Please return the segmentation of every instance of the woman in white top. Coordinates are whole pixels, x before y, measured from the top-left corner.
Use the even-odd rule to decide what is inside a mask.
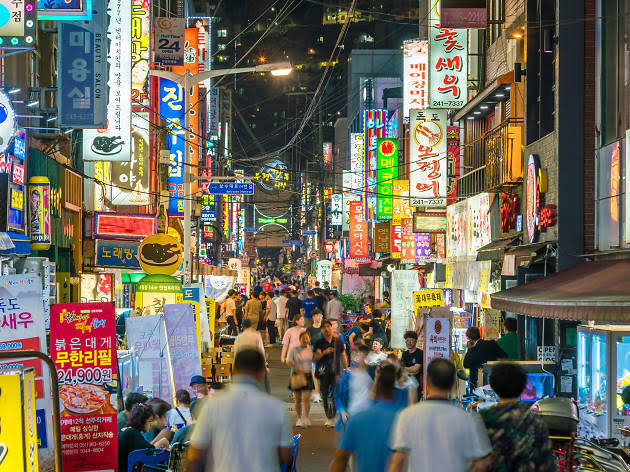
[[[175,425],[179,430],[189,424],[191,416],[190,415],[190,407],[191,399],[190,394],[186,389],[181,389],[176,392],[176,398],[177,406],[166,412],[166,427],[171,428]]]
[[[235,338],[234,349],[235,356],[240,350],[247,348],[257,350],[265,356],[264,344],[261,335],[255,328],[251,319],[247,318],[242,321],[243,331]]]
[[[287,361],[292,370],[292,373],[300,375],[305,377],[306,383],[303,387],[293,388],[295,405],[297,417],[296,427],[306,427],[311,425],[309,417],[310,409],[310,395],[314,387],[311,372],[313,357],[313,352],[310,343],[310,337],[308,332],[305,331],[300,334],[299,339],[300,344],[289,351]]]

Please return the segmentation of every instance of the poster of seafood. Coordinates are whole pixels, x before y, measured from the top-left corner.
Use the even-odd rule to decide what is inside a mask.
[[[42,284],[40,277],[32,274],[10,275],[0,277],[0,348],[1,352],[34,350],[47,353],[47,348],[44,319]],[[45,472],[52,471],[54,467],[52,424],[51,380],[49,371],[45,364],[34,358],[3,360],[0,364],[0,371],[33,367],[35,371],[35,382],[38,449],[40,471]]]
[[[51,313],[51,331],[50,335],[51,355],[58,371],[61,418],[62,450],[64,471],[79,472],[102,470],[117,470],[117,412],[116,408],[117,374],[115,319],[113,303],[70,303],[53,305]]]
[[[193,305],[190,303],[182,303],[180,304],[170,304],[164,305],[164,319],[165,323],[175,390],[185,389],[191,392],[189,384],[193,375],[202,375],[197,339],[197,333]]]

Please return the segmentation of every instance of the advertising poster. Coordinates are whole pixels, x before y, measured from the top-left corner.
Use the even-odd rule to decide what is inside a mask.
[[[406,218],[402,220],[401,231],[401,254],[400,258],[402,264],[416,264],[416,236],[413,232],[412,223],[411,219]]]
[[[429,258],[431,255],[431,233],[416,233],[416,259],[421,260]]]
[[[350,202],[350,233],[349,237],[350,251],[350,257],[357,258],[364,258],[368,257],[368,223],[363,220],[364,213],[363,210],[363,202]]]
[[[29,228],[30,230],[31,246],[36,249],[46,249],[50,246],[51,240],[50,199],[50,184],[47,178],[41,177],[32,177],[29,181],[28,190],[29,194],[28,199]]]
[[[115,311],[113,303],[71,303],[53,305],[51,313],[51,330],[50,334],[51,356],[58,370],[61,417],[62,450],[64,471],[81,472],[100,470],[118,470],[116,394],[117,375]]]
[[[410,161],[409,165],[411,206],[446,207],[448,187],[447,156],[447,141],[446,137],[447,125],[447,110],[428,109],[426,110],[411,110],[410,115]]]
[[[149,397],[153,396],[165,399],[171,399],[174,395],[172,384],[172,374],[167,345],[166,331],[163,317],[159,315],[148,315],[137,317],[130,317],[126,319],[126,328],[128,347],[133,348],[138,355],[139,361],[139,381],[140,387]]]
[[[200,283],[193,283],[189,286],[183,287],[182,291],[183,297],[183,301],[193,305],[195,318],[196,330],[196,334],[198,342],[198,349],[201,354],[202,351],[202,343],[206,343],[210,347],[213,337],[211,333],[212,328],[208,322],[207,307],[204,298],[204,286]]]
[[[376,220],[377,200],[377,183],[378,179],[377,172],[377,158],[378,138],[385,138],[387,117],[387,110],[372,109],[370,110],[364,110],[364,160],[365,178],[362,186],[365,190],[365,222]]]
[[[132,17],[131,40],[131,82],[132,86],[131,97],[134,106],[150,104],[150,98],[149,94],[150,90],[149,76],[150,64],[150,36],[151,32],[150,28],[151,6],[149,0],[132,0]]]
[[[184,211],[184,155],[185,151],[184,110],[184,89],[175,82],[161,78],[159,82],[159,92],[160,114],[165,120],[168,131],[167,140],[167,145],[170,154],[168,179],[169,185],[169,197],[168,216],[183,217]]]
[[[164,320],[166,328],[168,344],[170,353],[170,362],[173,375],[173,379],[175,391],[182,389],[190,390],[189,382],[192,376],[202,374],[198,346],[197,330],[193,305],[189,303],[164,305]]]
[[[393,270],[392,275],[391,314],[391,346],[395,349],[406,349],[403,336],[406,331],[415,327],[415,316],[413,292],[420,289],[420,285],[418,277],[418,272],[413,270]]]
[[[7,275],[0,278],[0,348],[1,352],[32,350],[40,351],[44,353],[48,353],[44,322],[42,282],[40,277],[32,275]],[[51,381],[48,369],[41,361],[31,358],[25,358],[0,361],[0,372],[31,367],[35,369],[36,406],[38,418],[42,418],[38,427],[38,452],[41,472],[53,471],[54,466],[52,424]]]
[[[440,0],[429,0],[430,5],[429,20],[430,24],[429,33],[429,74],[430,94],[429,107],[446,109],[463,107],[467,101],[468,57],[467,51],[468,45],[468,29],[454,29],[440,26]]]
[[[403,102],[403,120],[408,123],[410,109],[426,109],[428,106],[429,93],[428,88],[429,84],[428,79],[428,62],[429,46],[428,41],[415,40],[403,41],[403,64],[404,70],[403,85],[404,89]]]
[[[113,302],[113,280],[114,274],[108,273],[82,273],[80,276],[81,286],[80,295],[82,303],[93,302]]]
[[[380,220],[392,220],[392,193],[393,181],[398,175],[398,139],[379,139],[377,143],[377,177],[378,181],[377,188],[377,218]]]
[[[108,0],[108,8],[109,24],[107,32],[108,49],[108,79],[107,128],[95,130],[83,130],[83,156],[86,161],[129,161],[131,153],[131,64],[131,0]]]
[[[450,326],[448,318],[427,318],[425,322],[425,333],[424,340],[425,344],[424,353],[424,379],[427,378],[426,372],[428,364],[434,359],[439,358],[450,359]],[[426,391],[426,379],[425,381],[425,393]]]
[[[90,22],[62,21],[58,24],[58,69],[59,77],[57,95],[59,125],[63,127],[90,128],[104,128],[107,123],[107,92],[106,88],[107,68],[106,56],[107,52],[106,38],[107,18],[105,0],[95,1],[92,10],[92,18]],[[60,4],[69,5],[76,3],[58,0]],[[40,0],[41,3],[49,3],[44,0]]]
[[[186,20],[182,18],[156,17],[154,22],[155,28],[155,43],[154,47],[155,51],[155,62],[162,65],[179,66],[183,65],[184,61],[184,49]]]

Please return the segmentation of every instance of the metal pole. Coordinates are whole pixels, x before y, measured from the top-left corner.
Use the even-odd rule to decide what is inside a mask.
[[[184,171],[184,221],[183,225],[184,249],[183,261],[184,271],[184,285],[191,284],[191,259],[190,255],[191,249],[190,239],[191,211],[191,190],[192,188],[189,167],[190,162],[189,125],[189,96],[191,84],[191,76],[189,71],[186,71],[183,82],[184,89],[184,108],[185,112],[184,123],[185,134]]]

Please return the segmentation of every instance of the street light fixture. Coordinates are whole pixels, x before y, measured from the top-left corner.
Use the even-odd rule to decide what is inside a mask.
[[[287,76],[292,70],[291,63],[285,62],[262,64],[253,67],[212,70],[192,75],[187,69],[183,75],[161,70],[150,70],[150,75],[170,80],[179,84],[184,90],[184,129],[189,133],[189,95],[191,87],[212,78],[228,75],[253,72],[270,72],[275,76]],[[190,231],[191,215],[191,176],[189,172],[190,158],[190,146],[184,145],[184,160],[183,164],[184,170],[184,216],[183,231],[184,249],[183,260],[185,285],[190,283],[192,272],[190,251],[191,251]]]

